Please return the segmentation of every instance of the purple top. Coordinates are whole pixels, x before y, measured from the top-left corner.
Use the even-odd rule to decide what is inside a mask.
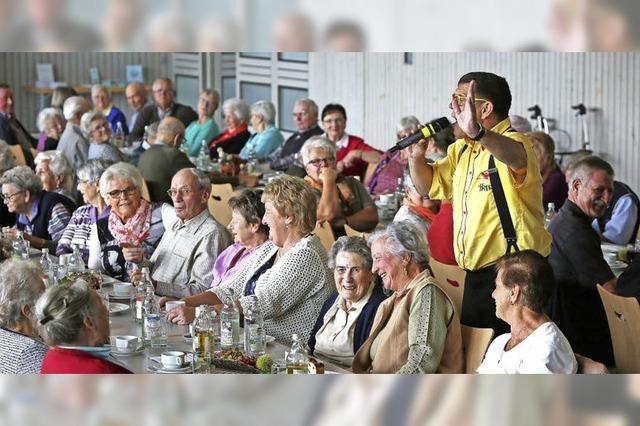
[[[554,202],[556,211],[557,211],[561,208],[567,198],[568,192],[568,187],[563,172],[558,167],[554,167],[543,183],[543,210],[546,211],[549,202]]]
[[[210,289],[213,289],[235,274],[244,263],[262,244],[256,247],[247,250],[244,246],[239,243],[234,243],[219,254],[214,265],[213,279],[210,285]]]
[[[407,162],[401,159],[400,150],[392,153],[387,152],[383,155],[368,184],[369,193],[372,195],[376,195],[384,193],[392,192],[396,189],[397,183],[397,179],[403,177],[403,171],[407,164]]]

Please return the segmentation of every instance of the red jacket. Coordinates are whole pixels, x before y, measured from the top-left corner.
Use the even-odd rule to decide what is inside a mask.
[[[41,370],[41,374],[130,374],[131,372],[125,368],[104,359],[78,349],[72,349],[51,347],[44,358]]]
[[[351,150],[370,151],[379,151],[365,143],[363,139],[356,136],[348,135],[348,142],[347,146],[338,150],[336,154],[336,161],[341,161]],[[344,169],[341,174],[345,176],[358,176],[362,179],[366,170],[368,163],[359,158],[357,158],[350,167]]]

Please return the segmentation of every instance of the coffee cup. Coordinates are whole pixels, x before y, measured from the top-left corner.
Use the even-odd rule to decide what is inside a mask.
[[[132,284],[128,282],[124,282],[122,283],[114,283],[113,286],[114,294],[117,296],[127,297],[132,295],[134,291],[134,288]]]
[[[161,362],[164,368],[171,369],[175,369],[179,368],[183,366],[185,357],[185,353],[181,351],[166,351],[161,354]]]
[[[132,352],[138,349],[139,345],[139,337],[131,335],[125,335],[123,336],[116,336],[115,340],[115,344],[118,351],[123,352]]]
[[[380,196],[380,203],[384,205],[392,204],[393,203],[394,195],[392,194],[384,194]]]
[[[165,304],[165,308],[168,313],[170,311],[181,306],[183,306],[186,304],[185,301],[181,300],[176,300],[172,301],[167,301]]]

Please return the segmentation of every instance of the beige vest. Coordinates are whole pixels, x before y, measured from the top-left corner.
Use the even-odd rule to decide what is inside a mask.
[[[414,299],[421,289],[429,285],[435,286],[442,291],[428,271],[424,271],[419,274],[404,288],[402,292],[396,293],[379,305],[369,337],[359,349],[354,358],[352,369],[354,373],[395,373],[407,362],[409,350],[408,337],[409,311]],[[464,357],[460,324],[458,313],[453,309],[453,316],[447,328],[447,332],[443,354],[437,373],[464,373]],[[370,348],[377,335],[386,327],[391,327],[391,332],[385,332],[383,339],[380,343],[378,353],[373,361],[370,357]],[[443,291],[449,303],[453,304],[448,296]]]

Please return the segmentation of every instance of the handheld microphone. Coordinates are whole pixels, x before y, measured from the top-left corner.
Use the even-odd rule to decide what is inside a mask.
[[[405,148],[416,143],[422,139],[430,138],[437,133],[451,126],[451,124],[445,116],[427,123],[420,131],[401,140],[388,151],[390,152],[394,152]]]

